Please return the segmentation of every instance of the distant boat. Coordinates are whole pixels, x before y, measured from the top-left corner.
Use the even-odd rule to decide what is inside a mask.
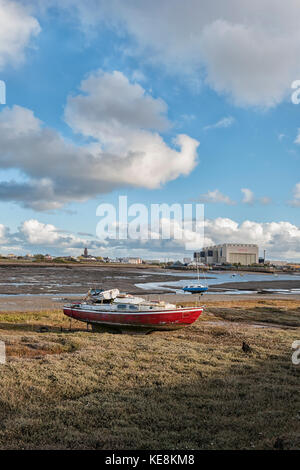
[[[207,291],[208,291],[208,287],[201,284],[190,284],[192,285],[185,286],[183,289],[183,291],[193,293],[203,293]]]
[[[116,288],[109,291],[91,290],[86,302],[65,305],[63,310],[65,315],[69,317],[92,325],[93,329],[97,330],[97,326],[123,330],[142,330],[147,333],[159,329],[165,330],[176,329],[194,323],[203,312],[203,307],[178,307],[171,303],[156,301],[148,301],[143,298],[134,296],[127,294],[120,294]]]
[[[196,264],[197,270],[198,283],[196,284],[191,284],[186,286],[182,289],[184,292],[197,293],[203,293],[209,290],[207,286],[205,286],[199,282],[199,273],[198,264]]]

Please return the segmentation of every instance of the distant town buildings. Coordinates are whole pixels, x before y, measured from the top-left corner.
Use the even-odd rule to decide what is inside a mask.
[[[300,263],[281,260],[266,260],[264,251],[264,257],[258,257],[259,247],[255,244],[235,244],[226,243],[202,248],[201,250],[194,253],[193,261],[190,257],[184,257],[178,260],[166,259],[163,261],[159,259],[143,259],[140,257],[117,257],[113,258],[105,256],[89,255],[88,248],[84,248],[83,254],[77,257],[66,255],[54,256],[50,254],[41,254],[43,253],[21,255],[12,253],[6,254],[0,254],[0,259],[12,261],[16,261],[23,260],[29,262],[42,262],[65,263],[71,262],[84,263],[96,262],[97,263],[107,263],[129,265],[154,265],[167,268],[187,270],[196,270],[197,266],[203,269],[211,269],[220,267],[220,269],[231,269],[232,265],[251,266],[255,270],[269,269],[271,271],[278,270],[286,272],[295,271],[300,271]]]
[[[143,261],[145,264],[154,265],[158,265],[162,262],[158,259],[147,259]]]
[[[131,257],[129,258],[128,259],[128,263],[131,264],[142,264],[142,259],[138,257]]]
[[[96,257],[93,256],[88,254],[88,249],[86,248],[84,248],[84,250],[83,254],[78,257],[78,261],[92,261],[96,260]]]
[[[184,264],[180,261],[179,260],[175,262],[169,267],[172,268],[180,268],[184,267]]]
[[[285,266],[289,264],[287,261],[275,260],[271,260],[273,261],[266,261],[266,264],[271,264],[273,266],[277,267],[281,267]]]
[[[258,245],[254,244],[229,244],[225,243],[227,244],[222,244],[203,248],[201,251],[194,253],[194,260],[203,263],[210,265],[217,264],[240,264],[246,266],[258,263],[258,251],[259,253]]]
[[[127,257],[125,258],[117,258],[115,261],[108,258],[107,257],[108,262],[116,262],[126,264],[142,264],[143,262],[143,260],[141,258],[137,257]],[[105,257],[104,259],[106,260]]]

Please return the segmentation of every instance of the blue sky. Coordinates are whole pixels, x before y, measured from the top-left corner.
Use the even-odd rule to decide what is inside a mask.
[[[41,252],[79,254],[87,244],[94,253],[119,253],[115,246],[103,245],[96,237],[96,209],[99,203],[108,202],[116,205],[120,194],[126,194],[130,203],[171,203],[205,202],[205,217],[210,221],[207,228],[207,241],[213,243],[228,241],[259,243],[261,249],[266,248],[272,258],[300,259],[300,204],[299,145],[296,141],[300,119],[300,106],[291,102],[291,83],[300,77],[300,64],[296,58],[298,36],[293,18],[300,15],[300,9],[291,1],[291,14],[280,20],[280,3],[275,2],[273,17],[268,14],[269,2],[265,0],[262,13],[257,2],[247,2],[237,11],[235,1],[230,1],[226,12],[219,1],[199,5],[193,0],[188,1],[190,8],[184,10],[176,0],[170,12],[170,1],[164,0],[159,21],[154,20],[160,2],[153,1],[152,10],[145,1],[111,2],[93,0],[82,3],[75,0],[46,2],[47,8],[38,2],[0,0],[0,8],[12,28],[0,37],[8,47],[0,53],[0,78],[7,83],[7,103],[0,108],[1,113],[8,112],[1,121],[0,137],[3,143],[0,149],[0,198],[3,252]],[[150,150],[157,135],[160,140],[155,158],[161,159],[162,176],[157,176],[155,169],[151,169],[151,152],[134,176],[129,175],[124,161],[133,152],[146,152],[143,141]],[[70,142],[84,169],[90,153],[108,152],[117,159],[106,156],[103,166],[105,173],[94,178],[93,172],[102,172],[101,164],[88,169],[84,184],[78,183],[78,175],[68,174],[76,171],[76,157],[63,158]],[[184,246],[154,247],[150,242],[140,250],[144,257],[185,256]],[[178,165],[174,154],[174,140],[180,133],[199,143],[197,150],[180,150],[188,165]],[[33,112],[32,124],[36,130],[22,128],[31,120],[29,112]],[[140,249],[124,244],[121,253]],[[91,233],[95,239],[78,236],[78,232]],[[290,48],[283,40],[288,30],[290,35]],[[217,219],[225,219],[226,231],[219,226]],[[249,70],[245,71],[244,58],[248,55]],[[19,47],[13,46],[12,35],[17,37]],[[251,13],[245,25],[245,15],[252,5]],[[256,45],[251,35],[262,36]],[[278,54],[289,58],[278,63]],[[6,131],[7,121],[11,127],[9,137]],[[80,90],[81,83],[86,83],[87,90]],[[110,180],[110,166],[116,174]],[[276,37],[271,26],[279,28]],[[139,125],[138,115],[146,124]],[[244,223],[251,222],[251,231]],[[120,171],[115,169],[120,160]]]

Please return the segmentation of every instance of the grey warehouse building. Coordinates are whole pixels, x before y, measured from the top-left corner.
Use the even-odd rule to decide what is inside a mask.
[[[203,248],[201,251],[194,253],[194,260],[201,263],[210,264],[221,264],[226,263],[233,264],[237,264],[239,263],[244,266],[253,264],[258,263],[259,255],[259,250],[258,245],[254,244],[229,244],[225,244],[212,246]]]

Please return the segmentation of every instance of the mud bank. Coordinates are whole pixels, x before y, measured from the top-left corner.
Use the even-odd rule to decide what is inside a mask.
[[[117,267],[87,266],[74,266],[70,265],[64,266],[14,265],[15,266],[4,265],[0,265],[0,295],[6,295],[47,294],[85,294],[90,287],[108,289],[115,287],[122,291],[130,293],[140,293],[144,291],[135,286],[135,284],[146,282],[155,282],[172,281],[178,273],[166,272],[159,269],[144,269]],[[160,292],[160,290],[154,290],[154,292]]]

